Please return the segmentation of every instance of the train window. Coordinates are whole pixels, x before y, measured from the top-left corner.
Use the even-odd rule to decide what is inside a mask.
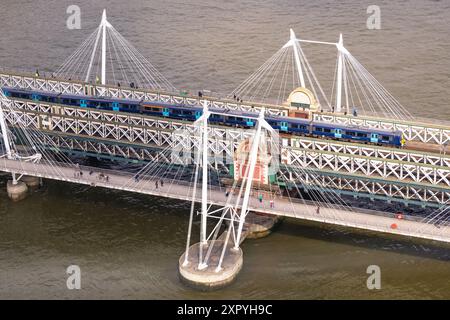
[[[316,126],[315,131],[322,132],[323,131],[322,128],[318,127],[317,128]]]
[[[365,137],[368,135],[366,133],[358,132],[357,135],[357,137]]]
[[[346,131],[346,135],[354,136],[357,134],[354,132],[350,131]]]
[[[382,136],[382,140],[389,141],[390,137],[388,136]]]
[[[332,132],[331,131],[331,129],[327,128],[323,128],[323,132],[328,133]]]

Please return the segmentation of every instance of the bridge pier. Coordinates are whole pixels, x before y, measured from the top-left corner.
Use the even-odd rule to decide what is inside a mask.
[[[189,247],[188,256],[186,260],[186,252],[179,258],[179,274],[182,282],[191,287],[204,291],[219,289],[231,284],[237,276],[242,268],[243,264],[243,252],[241,248],[235,249],[232,241],[228,241],[227,247],[223,256],[223,260],[219,268],[220,261],[227,235],[227,231],[225,231],[215,240],[209,241],[203,245],[203,259],[212,245],[207,265],[202,265],[199,261],[201,243],[197,243]],[[260,213],[250,212],[246,218],[241,239],[241,243],[246,239],[258,239],[269,235],[275,227],[282,221],[282,217]]]
[[[12,180],[8,180],[7,185],[7,193],[10,199],[14,201],[18,201],[22,200],[26,198],[28,192],[28,188],[26,183],[22,181],[19,181],[14,179]]]
[[[272,233],[272,231],[278,224],[282,222],[283,217],[279,216],[271,215],[255,212],[251,212],[247,215],[244,227],[247,231],[246,239],[259,239],[267,236]]]
[[[207,244],[196,243],[189,248],[187,260],[185,251],[179,260],[179,275],[182,282],[191,287],[204,291],[208,291],[222,288],[232,283],[242,268],[243,262],[243,253],[241,248],[234,249],[232,243],[228,242],[225,254],[220,268],[218,268],[221,255],[225,244],[225,240],[214,240],[206,242]],[[202,250],[205,255],[208,251],[212,245],[210,256],[206,265],[199,264],[200,246],[203,246]],[[223,238],[222,235],[219,239]]]
[[[26,184],[28,188],[35,189],[37,189],[42,183],[42,179],[38,177],[32,176],[23,176],[20,180]]]

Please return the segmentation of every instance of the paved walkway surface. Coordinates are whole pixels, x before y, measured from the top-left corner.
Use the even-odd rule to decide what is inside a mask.
[[[261,203],[257,197],[253,195],[249,202],[249,210],[252,211],[332,224],[399,235],[440,241],[450,243],[450,225],[437,226],[424,223],[419,220],[398,219],[382,212],[360,209],[356,208],[352,209],[343,207],[322,205],[319,209],[317,205],[310,202],[284,197],[275,198],[273,209],[270,205],[269,199],[264,199]],[[155,180],[151,179],[136,181],[131,173],[119,171],[102,169],[94,167],[80,167],[58,163],[49,164],[45,162],[37,164],[1,158],[0,163],[0,171],[10,172],[75,183],[153,195],[188,201],[192,201],[192,185],[185,181],[164,180],[164,186],[156,188]],[[223,189],[210,188],[208,203],[220,206],[225,206],[230,197],[235,201],[237,196],[231,196],[227,197]],[[201,189],[197,188],[196,201],[201,202]]]

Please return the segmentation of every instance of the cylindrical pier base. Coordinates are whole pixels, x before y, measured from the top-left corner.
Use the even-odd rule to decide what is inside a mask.
[[[205,291],[223,288],[233,282],[233,281],[241,270],[243,263],[243,252],[239,247],[236,251],[231,244],[228,244],[220,270],[217,269],[225,241],[217,240],[215,241],[209,241],[208,244],[203,245],[203,259],[204,259],[210,245],[213,245],[207,265],[204,269],[199,270],[199,257],[200,243],[196,243],[189,248],[187,263],[185,263],[185,253],[179,258],[179,274],[182,282],[194,288]]]
[[[22,181],[30,188],[35,189],[39,188],[39,187],[41,183],[41,179],[39,177],[29,176],[22,176],[21,181]]]
[[[268,236],[277,225],[281,222],[283,217],[254,212],[251,212],[247,215],[245,223],[245,227],[247,234],[246,238],[251,239],[257,239],[262,238]]]
[[[28,188],[27,186],[24,182],[20,181],[16,181],[18,182],[14,185],[12,180],[8,180],[7,185],[7,192],[10,199],[14,201],[19,201],[27,197]]]

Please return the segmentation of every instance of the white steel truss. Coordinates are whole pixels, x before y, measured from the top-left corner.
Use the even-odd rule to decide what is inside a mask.
[[[283,140],[283,145],[308,150],[314,150],[367,157],[373,157],[382,159],[425,164],[433,166],[450,167],[450,156],[437,153],[429,153],[411,150],[393,148],[389,148],[371,145],[365,145],[349,143],[325,139],[318,139],[306,137],[295,137],[295,138]]]
[[[408,183],[400,184],[393,181],[387,181],[380,179],[371,179],[371,177],[366,177],[336,174],[313,170],[309,173],[308,170],[300,171],[293,168],[283,168],[280,173],[285,179],[307,190],[317,188],[322,191],[325,189],[339,191],[344,194],[356,196],[361,196],[365,195],[372,200],[378,198],[390,200],[403,199],[405,204],[412,203],[424,205],[430,205],[438,207],[443,204],[447,204],[450,200],[450,190],[447,188],[440,188],[428,187],[421,185]]]
[[[450,143],[450,128],[447,126],[423,123],[406,121],[382,119],[363,117],[357,117],[327,113],[314,113],[314,121],[320,121],[348,125],[361,126],[369,128],[392,130],[398,130],[402,132],[406,141],[417,141],[426,143],[442,145]]]
[[[287,165],[292,166],[297,166],[301,168],[307,168],[316,169],[326,172],[337,172],[343,174],[349,174],[376,177],[380,177],[386,180],[391,180],[405,182],[411,182],[434,186],[450,187],[450,167],[441,167],[424,164],[384,159],[355,155],[343,154],[332,152],[316,150],[300,149],[288,147],[282,149],[282,162]]]
[[[143,100],[153,102],[162,102],[178,104],[182,104],[188,106],[200,106],[203,100],[207,101],[208,108],[217,108],[234,110],[247,111],[258,113],[263,107],[267,115],[282,115],[287,116],[288,109],[278,106],[265,104],[240,102],[226,100],[209,97],[199,97],[145,90],[139,90],[81,83],[73,81],[66,81],[54,79],[45,79],[28,76],[0,73],[0,86],[42,91],[55,92],[65,94],[88,95],[92,95],[104,97],[119,98],[138,100]]]
[[[182,159],[187,153],[190,162],[193,158],[191,150],[198,147],[199,143],[195,126],[188,122],[152,118],[144,116],[45,104],[19,100],[11,100],[17,112],[12,116],[5,112],[6,119],[14,126],[19,120],[22,125],[51,133],[88,139],[108,140],[104,145],[92,142],[83,142],[84,146],[73,144],[71,148],[86,150],[96,153],[104,153],[111,156],[119,156],[127,158],[153,159],[142,151],[151,147],[165,147],[169,146],[175,150],[180,150],[180,155],[174,157]],[[340,143],[335,141],[299,137],[291,140],[284,139],[281,150],[282,162],[288,165],[320,170],[323,174],[331,171],[352,176],[356,179],[366,176],[379,177],[388,181],[417,184],[423,184],[425,188],[439,187],[449,188],[450,181],[449,158],[441,156],[397,149],[390,149],[368,145],[364,146]],[[232,156],[239,143],[252,136],[249,131],[231,128],[217,127],[209,127],[209,151],[218,165],[225,165]],[[115,147],[105,147],[116,143]]]

